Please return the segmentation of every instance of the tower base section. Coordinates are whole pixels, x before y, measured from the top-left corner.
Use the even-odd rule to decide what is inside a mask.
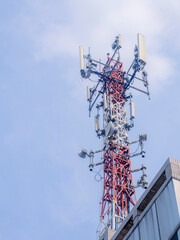
[[[113,236],[116,231],[112,229],[108,228],[106,228],[100,239],[101,240],[110,240]]]

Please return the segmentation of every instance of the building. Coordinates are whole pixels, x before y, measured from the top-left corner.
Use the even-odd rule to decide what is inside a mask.
[[[147,189],[143,194],[131,211],[127,217],[123,222],[120,227],[116,232],[114,230],[108,229],[105,232],[101,240],[168,240],[180,240],[180,162],[173,159],[169,158],[165,163],[151,183]]]

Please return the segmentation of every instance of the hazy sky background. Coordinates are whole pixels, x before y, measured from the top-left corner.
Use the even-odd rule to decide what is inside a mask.
[[[180,147],[179,143],[180,91],[179,67],[180,57],[180,0],[128,0],[124,1],[118,0],[75,0],[30,0],[4,1],[0,0],[0,116],[1,121],[0,132],[0,240],[55,240],[84,239],[89,240],[96,239],[96,231],[99,220],[99,203],[101,195],[102,185],[94,180],[94,174],[89,172],[87,159],[79,159],[77,154],[83,147],[96,150],[101,148],[101,142],[96,139],[94,129],[94,119],[89,119],[86,98],[86,91],[87,81],[80,78],[79,69],[79,57],[78,46],[83,43],[87,50],[90,45],[92,56],[105,61],[107,52],[111,52],[111,44],[118,33],[122,34],[123,47],[120,55],[126,70],[133,59],[133,51],[138,32],[145,34],[147,51],[147,66],[151,95],[151,101],[144,94],[134,94],[136,116],[135,127],[130,134],[130,139],[135,140],[139,133],[147,132],[148,140],[145,146],[147,154],[144,163],[147,167],[148,181],[150,182],[168,157],[172,157],[179,160]],[[142,162],[141,158],[132,159],[133,168],[140,167]]]

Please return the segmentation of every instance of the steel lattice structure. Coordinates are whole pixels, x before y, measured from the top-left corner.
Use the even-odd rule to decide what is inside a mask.
[[[103,222],[107,214],[110,221],[113,229],[115,229],[117,224],[120,220],[125,218],[128,214],[130,207],[130,202],[134,207],[136,200],[135,190],[130,186],[133,186],[131,170],[130,154],[128,142],[128,131],[126,126],[127,124],[127,116],[125,106],[126,99],[125,101],[124,79],[123,68],[122,63],[118,63],[110,58],[108,56],[107,66],[111,61],[110,68],[113,70],[110,75],[106,77],[105,71],[106,67],[104,67],[103,72],[103,82],[105,82],[104,92],[107,99],[107,107],[104,111],[104,129],[106,129],[109,123],[109,117],[113,123],[113,128],[114,134],[104,137],[105,146],[106,146],[104,157],[104,182],[102,202],[101,215],[101,219]]]
[[[89,102],[89,113],[100,98],[100,102],[96,105],[97,113],[95,117],[95,128],[98,138],[103,137],[104,146],[102,150],[88,152],[84,148],[78,155],[84,159],[87,155],[90,159],[90,170],[92,171],[95,166],[102,164],[104,165],[103,178],[103,193],[101,205],[100,226],[100,237],[105,227],[107,227],[116,230],[124,219],[128,214],[132,206],[134,206],[136,202],[135,186],[133,185],[132,174],[133,171],[143,170],[143,174],[137,185],[146,188],[147,184],[146,180],[145,167],[135,170],[131,170],[131,158],[141,154],[143,158],[145,153],[143,148],[143,144],[146,139],[146,134],[139,134],[139,140],[130,143],[128,137],[128,132],[134,125],[134,104],[131,99],[133,95],[128,92],[129,88],[133,88],[147,94],[149,96],[147,77],[147,71],[142,71],[146,63],[145,59],[144,40],[144,36],[138,33],[138,46],[135,46],[134,53],[135,57],[133,62],[127,73],[123,71],[123,65],[120,59],[121,38],[120,35],[118,36],[112,45],[114,52],[111,58],[109,54],[106,63],[104,64],[91,58],[90,52],[87,56],[84,55],[82,46],[80,46],[80,58],[81,76],[84,78],[89,78],[91,74],[97,76],[98,80],[96,86],[92,88],[88,87],[87,90],[87,98]],[[131,156],[129,145],[134,143],[139,143],[142,151]],[[140,80],[143,83],[147,90],[145,91],[141,89],[134,87],[132,83],[134,79]],[[104,156],[103,162],[94,163],[93,159],[95,154],[102,151]],[[130,101],[131,112],[129,125],[127,118],[126,105],[126,101]],[[99,117],[99,112],[101,109],[103,113],[103,128],[100,130]],[[135,76],[138,72],[142,72],[142,79]],[[103,67],[102,72],[99,67],[99,71],[96,70],[98,64]],[[85,67],[84,61],[88,62]],[[133,73],[129,74],[132,69]]]

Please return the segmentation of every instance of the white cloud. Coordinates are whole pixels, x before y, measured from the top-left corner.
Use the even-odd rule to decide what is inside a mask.
[[[40,34],[36,37],[36,46],[37,52],[35,52],[35,55],[36,59],[47,59],[59,56],[63,54],[64,55],[68,54],[70,56],[74,56],[77,52],[76,47],[77,49],[77,44],[75,40],[73,40],[70,30],[64,26],[56,24],[52,24],[46,27],[48,28],[46,29]]]
[[[82,44],[87,47],[91,46],[92,52],[94,57],[103,58],[110,49],[110,45],[113,40],[115,35],[120,32],[123,36],[122,60],[124,61],[126,66],[132,59],[134,44],[136,41],[136,34],[139,32],[143,33],[146,37],[148,67],[153,85],[152,90],[158,90],[166,85],[168,76],[170,76],[174,66],[173,61],[164,51],[166,26],[171,23],[170,18],[170,14],[176,22],[176,26],[168,30],[172,35],[176,35],[176,39],[170,39],[172,45],[176,44],[178,47],[178,40],[180,37],[177,30],[177,22],[180,22],[178,11],[179,1],[169,1],[168,4],[161,0],[158,3],[154,1],[131,0],[123,1],[116,0],[112,1],[85,1],[81,0],[75,1],[70,0],[65,2],[51,1],[53,2],[38,0],[26,1],[31,12],[24,17],[26,28],[34,44],[34,55],[37,60],[48,60],[60,56],[77,57],[78,44]]]
[[[175,65],[174,61],[167,57],[160,54],[155,55],[155,54],[149,56],[149,64],[148,64],[150,84],[151,90],[157,90],[161,89],[164,85],[167,85],[172,84],[172,81],[174,73]]]

